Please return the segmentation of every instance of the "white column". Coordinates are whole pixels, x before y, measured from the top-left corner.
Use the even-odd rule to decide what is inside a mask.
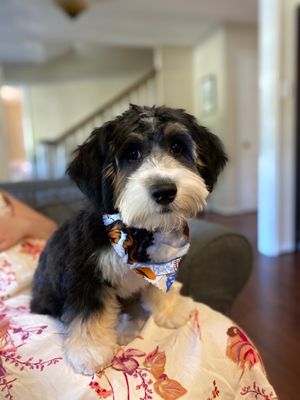
[[[296,49],[295,44],[295,7],[298,2],[297,0],[260,0],[260,40],[260,133],[259,160],[258,229],[258,250],[265,255],[273,256],[294,250],[295,221],[295,164],[294,159],[295,127],[295,117],[294,113],[295,101],[294,62]]]

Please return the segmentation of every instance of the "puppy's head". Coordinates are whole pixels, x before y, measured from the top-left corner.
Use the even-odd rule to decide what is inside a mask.
[[[173,230],[180,227],[186,219],[195,215],[203,208],[206,200],[227,160],[220,140],[206,129],[198,124],[194,117],[181,110],[162,107],[141,107],[132,105],[124,114],[94,130],[88,140],[77,149],[75,157],[68,169],[68,173],[99,211],[113,212],[118,209],[126,225],[149,229]]]

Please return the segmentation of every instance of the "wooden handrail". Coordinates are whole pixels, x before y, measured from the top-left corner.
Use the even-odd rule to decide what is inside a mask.
[[[111,108],[125,97],[127,97],[131,92],[136,90],[146,82],[150,79],[154,78],[156,71],[153,69],[132,85],[124,90],[116,96],[104,104],[98,109],[93,112],[79,122],[75,124],[60,134],[57,138],[53,139],[44,139],[39,142],[45,145],[55,146],[59,144],[65,140],[75,132],[94,119],[98,116],[105,113],[109,109]]]

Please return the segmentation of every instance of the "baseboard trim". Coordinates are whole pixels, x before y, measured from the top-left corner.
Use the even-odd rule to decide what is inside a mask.
[[[249,209],[250,208],[236,207],[228,207],[220,206],[222,207],[216,206],[212,206],[208,205],[206,209],[206,211],[215,213],[223,215],[235,215],[244,214],[257,213],[257,208],[253,208]]]

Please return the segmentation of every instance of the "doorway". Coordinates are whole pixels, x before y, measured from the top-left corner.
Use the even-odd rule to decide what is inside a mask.
[[[4,131],[8,163],[9,179],[12,181],[24,180],[32,178],[32,167],[29,155],[29,151],[28,134],[26,138],[24,95],[23,89],[18,87],[5,85],[0,88],[0,92],[4,121]]]

